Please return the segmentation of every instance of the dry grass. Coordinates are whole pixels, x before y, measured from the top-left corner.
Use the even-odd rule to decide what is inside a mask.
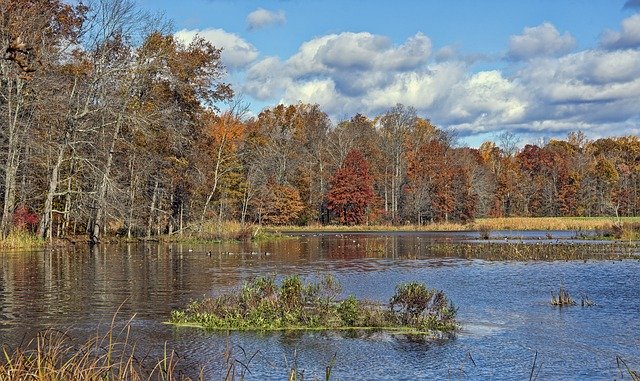
[[[484,218],[476,219],[472,230],[477,230],[481,227],[491,230],[601,230],[610,229],[617,221],[610,217],[507,217],[505,218]],[[640,222],[640,217],[625,217],[620,220],[624,223],[635,223]]]
[[[45,245],[45,241],[32,233],[22,230],[15,230],[10,233],[6,238],[0,240],[0,248],[5,249],[20,249],[41,248]]]
[[[79,380],[97,381],[144,380],[159,380],[164,381],[191,380],[176,370],[177,358],[173,352],[168,352],[165,347],[164,357],[154,362],[147,361],[146,356],[140,356],[134,344],[130,342],[130,320],[121,331],[115,331],[115,315],[109,330],[104,334],[97,334],[82,344],[77,344],[67,333],[52,329],[40,332],[27,344],[12,350],[6,347],[2,347],[2,357],[0,361],[0,381],[18,380],[32,381]]]
[[[267,232],[258,225],[244,224],[234,221],[224,221],[220,222],[211,220],[212,221],[206,221],[201,225],[198,223],[190,224],[181,234],[177,232],[170,236],[168,234],[156,238],[159,240],[165,242],[205,241],[238,241],[261,240],[273,238],[275,236]]]
[[[437,223],[428,225],[321,225],[317,224],[313,225],[299,226],[292,225],[284,226],[265,226],[265,230],[272,232],[371,232],[394,231],[462,231],[471,230],[470,225],[454,223]]]
[[[445,222],[423,225],[344,225],[317,225],[299,226],[268,226],[264,228],[269,231],[290,232],[329,232],[406,231],[469,231],[516,230],[575,230],[582,231],[611,229],[616,224],[617,220],[610,217],[506,217],[502,218],[478,218],[473,222],[465,224],[459,223]],[[640,217],[622,217],[621,222],[625,224],[640,224]]]

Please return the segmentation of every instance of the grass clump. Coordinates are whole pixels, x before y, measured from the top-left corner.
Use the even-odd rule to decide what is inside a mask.
[[[0,239],[0,248],[5,249],[19,249],[40,248],[44,246],[45,242],[43,239],[28,231],[20,229],[18,229],[10,232],[8,236],[4,239]]]
[[[561,286],[557,295],[552,293],[552,297],[551,304],[554,306],[564,307],[565,306],[571,306],[576,305],[576,304],[575,300],[571,297],[568,291],[562,286]]]
[[[140,355],[134,344],[129,341],[129,323],[123,331],[115,333],[112,321],[112,328],[105,334],[95,336],[80,344],[76,343],[67,333],[52,329],[38,332],[35,338],[25,345],[15,349],[3,347],[0,357],[0,381],[18,380],[25,381],[82,380],[116,381],[133,380],[156,380],[160,381],[191,380],[176,369],[177,359],[175,354],[165,349],[163,357],[156,361],[149,361],[144,354]]]
[[[456,310],[441,291],[430,289],[425,284],[411,283],[400,285],[388,305],[356,299],[352,295],[343,300],[336,300],[342,288],[333,277],[326,277],[320,282],[304,282],[297,274],[283,279],[279,286],[274,277],[260,277],[245,283],[238,292],[223,294],[217,297],[191,302],[185,310],[172,310],[170,324],[193,326],[214,330],[292,330],[301,329],[316,330],[375,329],[416,333],[452,332],[458,328],[455,319]]]

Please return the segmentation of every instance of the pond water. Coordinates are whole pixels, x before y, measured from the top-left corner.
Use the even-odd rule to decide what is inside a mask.
[[[163,353],[165,342],[178,353],[182,369],[195,376],[201,367],[207,379],[222,380],[225,367],[223,353],[230,349],[233,358],[245,364],[246,379],[285,379],[292,365],[304,371],[304,379],[324,379],[325,369],[335,355],[332,371],[333,379],[413,380],[418,379],[529,379],[536,355],[537,379],[612,379],[621,377],[615,360],[619,356],[636,369],[640,368],[640,263],[639,259],[568,261],[492,261],[440,256],[428,249],[433,243],[448,242],[454,244],[478,237],[453,233],[338,233],[330,234],[307,234],[260,244],[155,245],[143,244],[89,248],[79,247],[70,251],[0,252],[0,345],[14,347],[46,327],[63,328],[80,341],[109,325],[117,310],[116,327],[124,326],[132,316],[132,335],[141,351],[157,357]],[[164,324],[173,309],[185,307],[189,300],[236,289],[246,278],[272,274],[283,276],[296,273],[312,279],[331,273],[343,284],[344,295],[353,294],[357,297],[387,302],[398,282],[419,281],[444,291],[457,306],[462,329],[454,339],[436,340],[379,333],[356,335],[333,332],[295,333],[212,333]],[[585,293],[597,304],[592,307],[553,308],[550,304],[551,294],[559,289],[562,284],[578,299]]]

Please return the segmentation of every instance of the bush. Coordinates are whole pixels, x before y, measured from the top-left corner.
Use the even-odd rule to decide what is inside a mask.
[[[341,319],[346,326],[354,326],[358,318],[359,314],[359,303],[353,295],[350,295],[347,299],[343,300],[338,306],[337,311]]]
[[[411,282],[398,285],[395,293],[390,300],[390,308],[392,313],[397,313],[400,323],[406,325],[421,326],[427,329],[437,329],[448,324],[454,324],[453,320],[456,314],[456,310],[452,303],[450,303],[442,291],[428,288],[425,284],[416,282]]]

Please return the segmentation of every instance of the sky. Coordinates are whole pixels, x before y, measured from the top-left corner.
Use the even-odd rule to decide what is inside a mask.
[[[419,115],[441,128],[454,131],[464,145],[476,146],[507,131],[517,134],[522,142],[537,143],[549,138],[564,138],[569,132],[581,130],[590,138],[640,134],[640,0],[397,0],[391,1],[369,0],[137,0],[141,7],[152,12],[162,12],[173,21],[174,36],[187,42],[197,34],[223,49],[222,58],[235,93],[250,103],[253,114],[277,104],[318,103],[335,123],[359,113],[372,117],[383,113],[399,103],[414,107]]]

